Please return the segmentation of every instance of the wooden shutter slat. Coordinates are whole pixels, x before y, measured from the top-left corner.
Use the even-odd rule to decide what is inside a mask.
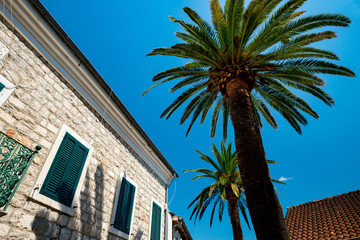
[[[72,136],[68,133],[66,133],[58,150],[48,173],[45,180],[40,192],[41,193],[65,205],[70,207],[85,163],[87,155],[89,150]]]
[[[117,204],[116,211],[114,227],[118,229],[121,228],[122,216],[122,211],[123,207],[122,204],[124,197],[124,188],[125,182],[123,181],[122,180],[120,188],[120,192]]]
[[[64,180],[63,188],[60,190],[60,194],[64,201],[71,205],[72,200],[75,194],[78,183],[85,163],[86,157],[88,153],[88,149],[79,144],[77,144],[77,146],[72,155],[71,161],[70,161],[67,174]]]
[[[156,221],[156,211],[154,211],[154,203],[153,206],[152,214],[151,229],[151,235],[150,240],[154,240],[155,238]]]
[[[160,240],[161,222],[161,208],[155,203],[153,203],[152,214],[151,229],[150,240]]]
[[[160,234],[161,218],[161,209],[158,205],[156,210],[157,212],[156,227],[157,225],[156,230],[156,239],[159,240],[160,240]]]
[[[134,200],[135,192],[135,186],[134,186],[124,178],[123,178],[121,183],[119,196],[116,210],[114,226],[115,228],[128,234],[130,232],[132,212]]]
[[[55,157],[45,180],[42,188],[40,192],[43,194],[56,200],[57,198],[57,193],[62,181],[67,166],[70,160],[71,154],[75,147],[76,143],[75,141],[68,136],[70,135],[65,135],[63,140]]]
[[[133,204],[134,200],[135,188],[133,185],[130,185],[129,188],[128,198],[127,205],[127,214],[125,222],[125,227],[130,231],[131,218],[132,214]]]
[[[126,212],[127,203],[129,188],[129,183],[124,179],[123,178],[124,184],[124,191],[123,198],[121,202],[121,215],[120,224],[122,228],[126,229],[125,227],[126,215],[127,217],[125,210]]]

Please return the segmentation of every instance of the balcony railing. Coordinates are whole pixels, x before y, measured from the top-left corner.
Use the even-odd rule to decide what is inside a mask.
[[[5,211],[10,203],[12,198],[14,195],[25,175],[34,158],[38,152],[42,148],[40,145],[36,146],[35,150],[32,150],[6,135],[0,131],[0,210]]]

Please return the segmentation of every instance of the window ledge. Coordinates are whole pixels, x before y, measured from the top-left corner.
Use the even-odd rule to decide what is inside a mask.
[[[41,194],[39,191],[40,188],[36,188],[36,186],[32,191],[29,197],[30,198],[47,206],[54,209],[66,214],[70,216],[74,216],[75,215],[75,211],[76,205],[75,205],[72,207],[65,206],[65,205],[54,200],[46,196]]]
[[[129,239],[129,234],[128,234],[117,229],[112,226],[114,225],[111,225],[109,231],[111,233],[115,235],[125,239]]]

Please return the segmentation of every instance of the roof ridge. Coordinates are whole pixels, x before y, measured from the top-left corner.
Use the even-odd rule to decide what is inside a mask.
[[[294,205],[286,208],[289,210],[290,209],[304,205],[309,205],[307,204],[319,202],[324,200],[328,200],[334,198],[340,197],[341,196],[350,194],[358,192],[360,193],[360,189],[352,191],[349,192],[336,195],[324,198],[318,200],[314,200],[309,202],[303,203],[296,205]]]

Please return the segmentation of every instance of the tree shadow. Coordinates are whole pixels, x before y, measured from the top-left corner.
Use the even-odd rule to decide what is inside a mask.
[[[143,231],[142,230],[138,230],[136,234],[135,235],[134,240],[140,240],[143,234]]]

